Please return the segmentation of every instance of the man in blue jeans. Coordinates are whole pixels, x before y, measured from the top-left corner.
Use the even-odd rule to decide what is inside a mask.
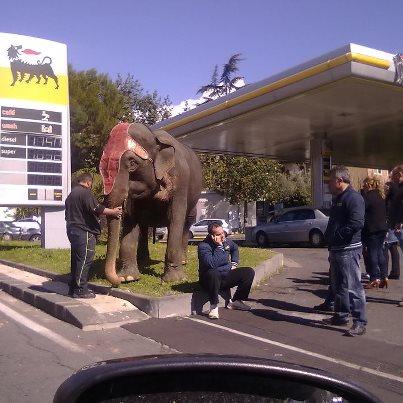
[[[353,326],[346,332],[346,336],[357,336],[365,334],[367,321],[365,310],[365,295],[361,281],[361,272],[359,261],[362,254],[361,231],[364,225],[365,204],[362,196],[350,186],[350,175],[348,169],[343,166],[334,166],[330,172],[329,189],[334,197],[332,203],[329,221],[325,234],[325,238],[329,247],[330,277],[331,287],[334,293],[334,315],[330,318],[323,321],[328,324],[340,326],[348,326],[350,313],[353,319]]]
[[[74,187],[65,202],[65,212],[66,226],[68,238],[71,244],[71,278],[69,284],[69,296],[76,298],[85,298],[83,299],[95,298],[95,294],[88,289],[88,280],[95,252],[96,238],[101,233],[101,229],[98,217],[104,215],[120,218],[122,213],[122,208],[109,209],[99,203],[91,191],[93,180],[91,173],[83,173],[78,176],[77,180],[78,184]]]
[[[390,222],[391,226],[394,230],[396,236],[399,241],[402,252],[403,252],[403,165],[398,165],[392,170],[391,175],[391,181],[397,185],[397,189],[396,193],[391,201],[390,214]],[[403,300],[398,305],[403,308]]]

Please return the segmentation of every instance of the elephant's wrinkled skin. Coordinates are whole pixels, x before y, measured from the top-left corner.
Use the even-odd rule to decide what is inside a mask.
[[[105,205],[111,208],[124,204],[123,228],[119,255],[121,266],[120,272],[116,274],[116,261],[119,244],[120,220],[108,217],[108,239],[105,272],[107,279],[116,286],[123,281],[139,280],[138,259],[148,257],[147,235],[148,227],[168,227],[168,235],[163,280],[168,281],[182,280],[185,276],[181,263],[186,260],[189,229],[196,217],[196,204],[200,196],[202,179],[199,159],[193,151],[162,130],[152,132],[142,124],[134,123],[132,124],[120,124],[113,129],[100,164],[100,170],[104,177],[104,186],[106,190],[105,175],[115,167],[116,175],[110,193],[105,195]],[[107,160],[108,148],[113,148],[112,135],[118,133],[124,132],[128,139],[128,144],[133,144],[132,138],[136,142],[134,147],[122,151],[119,163],[113,164],[111,159]],[[136,148],[136,143],[142,146]]]

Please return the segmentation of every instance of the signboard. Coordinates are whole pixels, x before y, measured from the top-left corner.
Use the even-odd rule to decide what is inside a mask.
[[[7,206],[27,205],[44,206],[62,206],[69,191],[70,183],[70,159],[67,54],[67,47],[63,44],[42,39],[12,34],[0,33],[0,205]]]
[[[332,198],[329,187],[330,171],[332,167],[331,153],[329,149],[327,147],[324,152],[322,154],[322,165],[323,187],[323,207],[326,208],[331,208]]]

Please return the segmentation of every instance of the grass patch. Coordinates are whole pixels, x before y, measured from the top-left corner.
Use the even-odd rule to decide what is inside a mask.
[[[154,244],[149,244],[151,260],[147,266],[141,269],[142,275],[140,281],[128,284],[121,285],[120,288],[137,293],[155,296],[162,296],[195,291],[198,287],[198,273],[197,246],[193,245],[189,245],[188,252],[188,263],[185,270],[188,279],[184,282],[170,283],[165,283],[161,281],[161,277],[164,267],[164,258],[166,245],[158,243]],[[52,249],[43,249],[36,243],[20,241],[0,241],[0,258],[2,259],[25,264],[60,274],[68,274],[70,271],[70,250]],[[246,266],[255,267],[263,261],[268,259],[274,255],[272,251],[265,249],[246,247],[240,247],[240,266]],[[109,284],[104,278],[103,272],[106,249],[106,244],[97,244],[91,280],[101,284]]]

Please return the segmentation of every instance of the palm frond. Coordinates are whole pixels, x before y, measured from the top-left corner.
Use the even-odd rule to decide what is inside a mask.
[[[232,74],[239,70],[238,65],[240,61],[245,60],[241,58],[241,53],[237,53],[237,54],[232,55],[226,64],[224,64],[222,73],[221,77],[221,81],[228,82],[229,82],[231,74]]]

